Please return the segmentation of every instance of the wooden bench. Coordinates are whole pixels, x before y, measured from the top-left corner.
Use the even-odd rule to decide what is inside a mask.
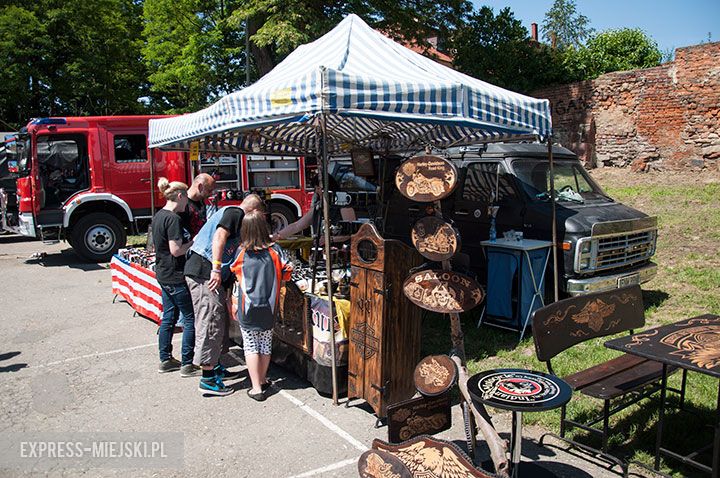
[[[608,453],[609,417],[661,389],[662,363],[625,354],[562,378],[577,392],[603,401],[603,410],[600,416],[584,423],[567,418],[566,405],[561,411],[560,435],[548,434],[579,448],[600,455],[622,467],[624,477],[628,474],[628,463]],[[642,290],[636,285],[606,292],[596,293],[565,299],[536,310],[532,316],[533,335],[538,359],[545,362],[550,373],[554,375],[551,359],[575,345],[593,339],[641,328],[645,323]],[[576,427],[600,436],[602,440],[601,450],[566,438],[566,429]],[[682,389],[674,391],[681,393],[681,404],[684,398],[685,380],[683,375]],[[602,428],[594,426],[602,422]]]

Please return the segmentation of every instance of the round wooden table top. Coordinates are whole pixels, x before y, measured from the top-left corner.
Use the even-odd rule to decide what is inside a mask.
[[[541,372],[519,369],[495,369],[482,372],[471,377],[467,384],[469,392],[472,398],[484,404],[495,408],[519,412],[532,411],[544,411],[559,407],[567,403],[572,395],[572,390],[566,382],[555,376]]]

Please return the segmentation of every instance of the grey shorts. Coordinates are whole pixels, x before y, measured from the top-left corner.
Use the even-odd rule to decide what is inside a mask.
[[[214,366],[218,364],[221,355],[228,352],[230,343],[229,334],[229,316],[226,303],[226,291],[222,286],[212,292],[208,289],[205,281],[200,281],[194,278],[186,277],[186,281],[188,285],[192,299],[195,316],[195,335],[194,364],[202,366]]]

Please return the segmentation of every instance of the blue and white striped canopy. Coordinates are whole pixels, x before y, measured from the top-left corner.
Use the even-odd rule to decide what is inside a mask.
[[[177,117],[150,121],[149,145],[165,149],[188,150],[191,142],[199,140],[201,150],[207,151],[305,154],[316,151],[320,117],[324,115],[328,150],[335,153],[356,147],[381,152],[416,150],[428,145],[439,148],[505,139],[515,136],[545,136],[551,133],[550,102],[508,91],[455,71],[398,44],[371,28],[356,15],[349,15],[332,30],[316,41],[299,47],[274,69],[254,84],[224,97],[213,105],[198,112]]]

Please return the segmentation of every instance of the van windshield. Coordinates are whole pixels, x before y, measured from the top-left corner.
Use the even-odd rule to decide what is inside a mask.
[[[554,181],[555,190],[553,195],[558,202],[570,202],[583,203],[587,201],[613,201],[610,197],[597,185],[579,163],[575,161],[561,161],[554,162]],[[512,166],[525,192],[532,200],[541,202],[549,199],[550,178],[549,173],[549,162],[532,159],[520,159],[512,161]]]

